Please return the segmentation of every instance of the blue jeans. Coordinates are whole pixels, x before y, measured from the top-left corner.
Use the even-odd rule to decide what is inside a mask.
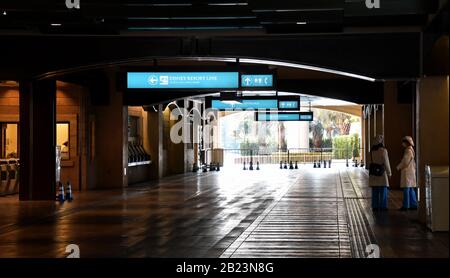
[[[405,208],[417,208],[417,200],[415,190],[415,188],[409,187],[405,188],[403,188],[403,203],[402,207]]]
[[[373,187],[372,188],[372,208],[375,209],[385,209],[387,208],[388,194],[388,188],[385,186],[375,186]]]

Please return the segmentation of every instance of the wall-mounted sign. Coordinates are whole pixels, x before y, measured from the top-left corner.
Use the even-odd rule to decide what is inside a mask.
[[[130,89],[239,89],[239,72],[127,72],[127,88]]]
[[[222,110],[229,109],[255,109],[253,110],[262,109],[277,109],[278,107],[278,100],[276,99],[242,99],[241,102],[232,103],[216,99],[212,99],[214,100],[211,100],[211,108],[216,109]]]
[[[269,88],[273,87],[273,74],[242,74],[241,77],[241,87],[244,88],[250,88],[254,87],[261,88]]]
[[[279,112],[277,113],[255,113],[255,120],[258,121],[312,121],[313,119],[313,113],[311,112],[290,112],[282,113],[284,112]]]

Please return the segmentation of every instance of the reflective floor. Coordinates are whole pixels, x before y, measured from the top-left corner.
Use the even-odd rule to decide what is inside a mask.
[[[367,257],[365,249],[368,244],[379,244],[382,257],[448,257],[448,233],[431,233],[417,222],[417,212],[401,212],[396,210],[400,205],[400,192],[390,192],[390,211],[373,213],[369,207],[370,190],[367,186],[367,173],[359,168],[336,166],[330,169],[315,169],[310,165],[303,165],[297,170],[280,170],[277,166],[263,166],[260,171],[244,171],[239,168],[222,168],[221,172],[191,173],[165,178],[153,184],[120,190],[89,191],[76,194],[74,201],[61,204],[54,202],[17,202],[17,196],[1,197],[0,238],[0,257],[66,257],[65,249],[68,244],[78,244],[81,257],[345,257]]]

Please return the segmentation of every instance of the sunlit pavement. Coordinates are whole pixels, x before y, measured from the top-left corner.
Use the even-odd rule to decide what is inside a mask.
[[[417,222],[417,212],[398,212],[399,192],[391,192],[390,211],[373,213],[368,206],[370,194],[365,170],[338,164],[328,168],[314,168],[310,165],[300,165],[299,169],[279,169],[278,165],[261,165],[261,170],[243,171],[241,165],[221,168],[220,172],[192,173],[165,178],[153,184],[119,190],[90,191],[75,194],[75,200],[70,203],[44,202],[17,202],[17,196],[0,198],[2,213],[0,220],[0,257],[66,257],[65,249],[68,244],[78,244],[81,257],[366,257],[365,249],[368,244],[379,244],[382,257],[448,257],[448,233],[430,233]]]

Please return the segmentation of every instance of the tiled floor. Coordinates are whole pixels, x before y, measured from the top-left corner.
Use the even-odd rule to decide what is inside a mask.
[[[54,202],[18,202],[16,196],[0,197],[1,214],[0,221],[0,257],[66,257],[65,249],[68,244],[79,244],[81,257],[293,257],[340,257],[363,256],[360,249],[373,240],[380,245],[383,257],[448,257],[448,233],[438,234],[429,232],[417,223],[414,212],[399,212],[392,210],[386,213],[373,214],[367,206],[369,194],[366,175],[362,169],[348,168],[314,169],[309,165],[296,170],[281,170],[277,167],[263,166],[261,171],[244,171],[239,168],[223,169],[219,172],[191,173],[165,178],[150,186],[129,188],[124,190],[108,190],[77,193],[73,202],[61,204]],[[398,201],[398,193],[394,191],[390,202],[393,207]]]

